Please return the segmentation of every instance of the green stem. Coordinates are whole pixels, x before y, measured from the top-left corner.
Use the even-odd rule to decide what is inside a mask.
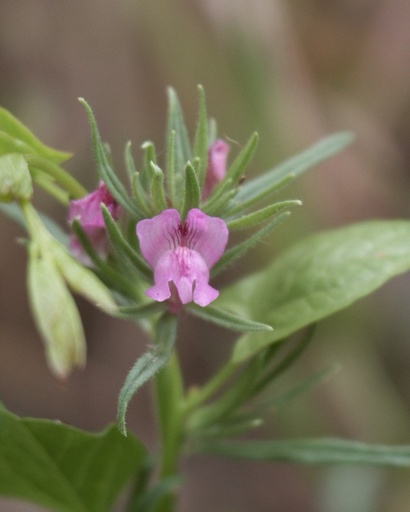
[[[87,190],[74,178],[67,172],[59,166],[44,158],[34,155],[26,155],[25,157],[29,166],[39,169],[54,179],[69,193],[72,198],[77,199],[87,195]]]
[[[166,478],[176,476],[178,471],[178,460],[183,438],[182,432],[183,386],[179,365],[176,353],[174,351],[168,363],[157,375],[155,379],[158,417],[158,422],[160,433],[162,451],[161,456],[160,477],[162,480]],[[175,493],[164,496],[159,502],[154,512],[169,512],[173,510],[176,499]]]
[[[185,401],[184,408],[184,416],[200,405],[215,393],[226,381],[232,374],[237,367],[237,365],[229,362],[221,368],[201,389],[193,389]]]

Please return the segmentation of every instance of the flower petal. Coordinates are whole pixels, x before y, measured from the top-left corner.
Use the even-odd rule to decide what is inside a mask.
[[[217,184],[225,177],[227,164],[227,159],[230,148],[223,140],[218,139],[210,145],[208,152],[208,161],[203,194],[203,199],[207,198]]]
[[[166,251],[173,249],[176,245],[176,237],[181,223],[179,213],[174,209],[168,209],[163,211],[158,215],[150,219],[145,219],[138,222],[136,229],[137,236],[139,240],[141,253],[150,266],[155,270],[158,262]]]
[[[189,248],[195,250],[201,255],[209,269],[217,262],[222,255],[227,245],[229,234],[228,229],[224,221],[217,217],[211,217],[205,214],[200,209],[191,209],[188,213],[185,224],[189,233],[186,244]]]

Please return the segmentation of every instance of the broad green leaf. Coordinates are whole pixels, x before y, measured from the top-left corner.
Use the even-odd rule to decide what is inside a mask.
[[[373,221],[360,223],[336,230],[315,235],[307,238],[283,254],[269,267],[262,271],[242,280],[223,293],[219,299],[219,304],[255,320],[273,325],[274,331],[270,334],[246,335],[240,338],[234,349],[233,360],[237,362],[244,360],[270,344],[286,337],[304,327],[348,306],[357,300],[375,290],[392,277],[410,269],[410,222],[399,220]]]
[[[145,457],[145,451],[139,442],[132,436],[126,438],[121,436],[114,424],[99,434],[91,434],[54,421],[35,419],[21,419],[0,407],[0,495],[25,500],[47,508],[54,512],[109,512],[120,492],[129,479],[140,471]]]
[[[227,441],[219,443],[214,443],[205,447],[204,451],[224,456],[267,462],[289,462],[309,464],[352,464],[403,467],[410,467],[410,446],[394,446],[374,445],[361,442],[334,438],[270,441],[255,441],[239,442]]]
[[[177,316],[166,313],[159,319],[157,326],[155,345],[138,359],[128,374],[118,397],[117,419],[120,432],[125,436],[126,432],[125,418],[128,404],[132,397],[138,389],[148,381],[167,363],[171,356],[176,339],[177,331]]]
[[[201,307],[194,304],[189,304],[187,307],[188,311],[193,314],[193,315],[221,326],[235,331],[244,332],[249,332],[272,331],[272,327],[268,325],[250,320],[234,314],[228,311],[212,306]]]
[[[244,183],[240,188],[234,202],[232,204],[231,212],[240,211],[246,208],[270,194],[285,182],[291,177],[296,177],[310,169],[343,149],[352,142],[353,138],[352,134],[348,132],[340,132],[325,138],[301,153],[287,160],[271,170],[267,171],[256,178]]]
[[[37,154],[56,163],[62,163],[71,157],[70,153],[58,151],[45,145],[38,139],[34,135],[29,129],[8,111],[5,109],[0,107],[0,133],[2,132],[6,135],[16,140],[16,151],[19,144],[20,144],[23,151],[20,152],[26,152],[27,146],[32,149],[28,152]]]
[[[32,182],[28,166],[25,159],[21,154],[15,153],[11,153],[6,155],[0,156],[0,201],[10,201],[14,199],[29,199],[33,194]]]
[[[86,357],[86,347],[82,323],[75,303],[55,263],[51,257],[43,257],[38,246],[35,242],[31,242],[29,249],[28,274],[28,291],[30,304],[35,322],[44,341],[47,361],[51,371],[58,377],[65,379],[74,366],[84,366]]]

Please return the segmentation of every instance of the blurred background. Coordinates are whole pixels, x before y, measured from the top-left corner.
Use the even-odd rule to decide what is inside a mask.
[[[93,107],[104,140],[109,141],[120,173],[124,144],[131,139],[138,162],[140,145],[150,138],[163,151],[166,114],[166,86],[177,89],[191,130],[196,125],[196,84],[205,86],[209,113],[218,120],[220,135],[230,140],[233,155],[256,129],[260,135],[260,146],[248,174],[261,172],[336,130],[353,130],[357,137],[353,146],[308,174],[282,193],[283,198],[301,198],[304,204],[239,266],[241,273],[274,259],[276,254],[309,233],[371,218],[409,217],[410,151],[410,2],[406,0],[92,0],[58,2],[51,0],[0,0],[0,104],[11,111],[49,145],[75,153],[66,166],[90,189],[97,184],[86,117],[76,98],[83,95]],[[380,443],[410,443],[410,363],[409,276],[405,275],[384,286],[379,292],[320,324],[314,344],[294,370],[278,385],[284,388],[314,373],[339,363],[340,370],[324,383],[277,414],[271,431],[276,437],[340,436]],[[129,367],[148,343],[134,325],[110,320],[83,301],[79,301],[89,344],[87,369],[75,373],[64,386],[56,382],[48,372],[28,308],[25,287],[26,250],[16,242],[23,232],[0,216],[0,398],[13,413],[61,420],[96,432],[115,419],[116,397]],[[364,468],[313,468],[284,465],[262,465],[205,457],[192,457],[183,462],[184,482],[180,512],[409,512],[410,471],[392,471]],[[187,384],[203,382],[229,354],[233,336],[187,320],[179,344]],[[151,447],[155,446],[149,386],[135,397],[129,411],[129,426]],[[40,193],[35,202],[64,225],[66,212]],[[34,511],[40,509],[10,500],[0,500],[0,511]]]

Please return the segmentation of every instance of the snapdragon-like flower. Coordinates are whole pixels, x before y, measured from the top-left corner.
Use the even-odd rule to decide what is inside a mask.
[[[218,139],[210,145],[208,151],[208,158],[207,167],[204,186],[202,194],[203,199],[207,198],[217,184],[225,177],[227,165],[227,159],[230,148],[223,140]]]
[[[108,249],[108,240],[103,216],[101,210],[101,202],[105,205],[114,220],[118,219],[120,212],[120,207],[111,194],[102,180],[96,190],[80,199],[70,201],[68,216],[68,221],[70,224],[77,219],[99,256],[106,257]],[[70,236],[70,249],[73,255],[81,262],[86,265],[90,265],[90,261],[77,238],[73,235]]]
[[[189,211],[184,223],[176,209],[167,209],[151,219],[145,219],[138,222],[136,230],[142,255],[154,271],[154,285],[146,291],[146,295],[156,301],[162,302],[168,299],[172,302],[186,304],[192,301],[201,306],[206,306],[218,297],[219,292],[209,285],[210,268],[218,261],[225,249],[229,234],[225,222],[220,218],[208,216],[198,209],[194,208]]]

